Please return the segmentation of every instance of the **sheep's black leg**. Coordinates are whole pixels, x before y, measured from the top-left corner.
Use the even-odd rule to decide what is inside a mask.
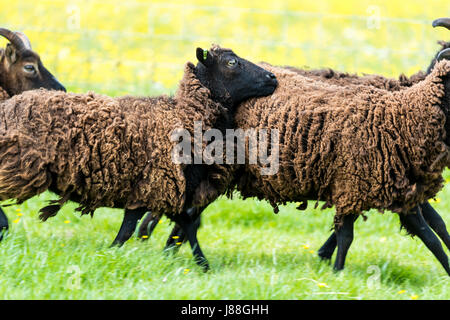
[[[332,256],[337,245],[336,231],[333,231],[333,232],[330,236],[318,251],[318,254],[321,259],[326,260],[330,260]],[[358,215],[356,215],[355,220],[357,219]]]
[[[354,222],[359,215],[348,214],[350,215],[346,215],[341,219],[343,220],[342,225],[338,226],[337,225],[335,229],[337,242],[337,247],[338,249],[334,267],[335,270],[341,270],[344,268],[345,260],[348,250],[353,240],[353,230]]]
[[[134,210],[130,210],[126,209],[122,223],[119,232],[111,245],[112,246],[122,246],[132,235],[136,228],[138,220],[148,211],[144,208],[139,208]]]
[[[424,243],[427,247],[434,255],[442,265],[450,277],[450,268],[448,258],[444,251],[440,241],[432,231],[427,224],[419,210],[416,209],[416,213],[401,214],[399,215],[401,224],[405,227],[407,231],[413,235],[417,235]]]
[[[431,229],[435,231],[437,235],[441,238],[448,249],[450,250],[450,236],[447,230],[445,222],[442,218],[428,202],[427,202],[420,205],[422,210],[423,217],[431,228]]]
[[[164,250],[169,250],[174,253],[177,252],[181,245],[182,244],[187,241],[185,234],[182,229],[177,223],[172,230],[166,242],[166,244]]]
[[[150,237],[153,232],[154,229],[159,222],[161,217],[160,215],[155,215],[150,212],[144,217],[144,218],[138,230],[138,237],[142,239],[142,240],[146,240]]]
[[[168,238],[166,243],[165,250],[170,250],[175,253],[185,241],[186,243],[186,238],[185,234],[180,226],[177,223],[172,230],[172,231]],[[197,230],[200,226],[201,218],[201,214],[206,207],[197,208],[199,207],[192,207],[194,208],[189,208],[186,212],[193,220],[194,225],[197,226]]]
[[[204,272],[205,271],[209,270],[209,266],[208,262],[203,253],[198,242],[197,236],[197,232],[199,225],[199,219],[200,212],[196,211],[191,217],[185,210],[181,213],[170,216],[171,220],[178,224],[185,234],[190,243],[196,263],[203,268]]]
[[[337,245],[337,241],[336,234],[334,231],[331,235],[318,251],[318,254],[321,259],[326,260],[330,260]]]
[[[9,229],[8,220],[5,214],[1,208],[0,209],[0,241],[2,240],[4,235],[8,230]]]

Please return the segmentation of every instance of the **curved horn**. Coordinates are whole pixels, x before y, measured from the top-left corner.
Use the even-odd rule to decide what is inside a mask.
[[[22,40],[20,36],[16,34],[16,33],[4,28],[0,28],[0,35],[4,37],[9,40],[10,43],[19,51],[26,49],[26,47]]]
[[[436,59],[438,61],[445,60],[443,59],[450,60],[450,48],[448,48],[446,49],[441,51],[438,55]]]
[[[24,33],[20,32],[14,32],[22,41],[23,44],[26,49],[31,50],[32,50],[31,45],[31,43],[27,36]]]
[[[450,18],[441,18],[433,21],[432,26],[435,27],[441,26],[439,27],[444,27],[450,30]]]

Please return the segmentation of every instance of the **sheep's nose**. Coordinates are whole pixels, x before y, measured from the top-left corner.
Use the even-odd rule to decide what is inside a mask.
[[[271,73],[267,73],[269,74],[266,74],[266,77],[269,79],[276,79],[276,78],[275,74]]]

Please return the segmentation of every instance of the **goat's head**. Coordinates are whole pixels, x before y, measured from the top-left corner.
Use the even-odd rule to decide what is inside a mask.
[[[211,91],[213,98],[223,103],[229,107],[235,106],[248,98],[266,96],[273,93],[278,84],[275,75],[256,65],[244,59],[237,56],[232,50],[220,48],[219,46],[214,46],[209,50],[204,50],[197,47],[196,55],[199,62],[196,68],[199,78],[205,86],[207,86]]]
[[[64,87],[44,66],[38,54],[31,49],[31,45],[29,40],[22,32],[14,32],[0,27],[0,35],[6,38],[9,42],[6,47],[1,53],[0,62],[0,85],[10,96],[29,90],[41,88],[52,90],[56,90],[67,91]]]

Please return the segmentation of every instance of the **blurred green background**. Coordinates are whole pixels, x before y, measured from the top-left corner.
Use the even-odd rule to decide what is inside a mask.
[[[317,251],[330,233],[334,211],[313,209],[313,202],[306,211],[298,212],[294,203],[281,207],[279,215],[274,215],[271,206],[263,201],[220,198],[206,209],[198,237],[212,270],[204,275],[193,262],[189,246],[184,246],[176,256],[160,254],[172,226],[164,218],[149,242],[144,243],[133,237],[121,248],[108,248],[120,227],[123,211],[104,208],[97,210],[93,219],[75,212],[76,204],[67,204],[57,216],[44,223],[38,223],[38,210],[56,195],[45,193],[18,206],[4,207],[11,226],[6,238],[0,245],[0,299],[450,299],[448,277],[441,266],[421,242],[400,232],[396,214],[370,212],[368,221],[358,220],[355,226],[355,240],[347,258],[346,269],[337,275],[329,264],[318,259]],[[409,75],[426,68],[438,49],[437,40],[450,40],[448,30],[431,28],[431,21],[450,14],[450,1],[369,1],[363,0],[333,1],[230,1],[222,3],[199,0],[183,1],[102,1],[72,0],[8,1],[0,0],[0,19],[2,27],[25,32],[46,66],[72,92],[85,92],[90,90],[115,96],[126,94],[149,95],[174,93],[186,62],[195,60],[195,47],[207,48],[213,43],[232,48],[237,54],[254,62],[265,61],[273,64],[315,68],[329,67],[348,72],[377,73],[396,78],[401,72]],[[431,203],[450,225],[450,171],[445,171],[446,186]],[[7,43],[1,38],[0,46]]]

